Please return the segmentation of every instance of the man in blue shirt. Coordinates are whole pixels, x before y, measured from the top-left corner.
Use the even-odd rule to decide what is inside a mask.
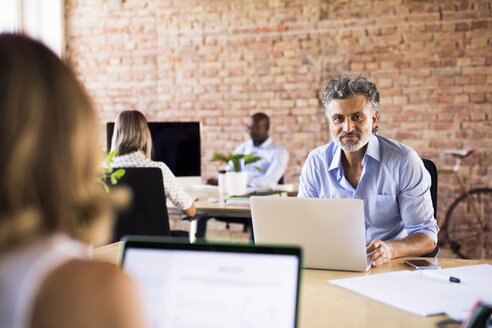
[[[254,153],[261,158],[259,161],[245,165],[241,164],[241,170],[248,173],[248,185],[252,187],[266,188],[267,189],[275,186],[283,176],[288,165],[289,155],[288,151],[282,146],[274,142],[272,138],[268,134],[270,123],[269,117],[263,113],[257,113],[252,115],[248,122],[248,129],[251,139],[241,144],[234,150],[234,154],[242,154],[247,155]],[[220,221],[239,223],[245,224],[244,230],[250,230],[251,236],[253,240],[251,225],[251,219],[234,218],[226,217],[214,217]],[[198,222],[197,227],[197,237],[205,237],[207,221],[212,217],[206,216],[202,216]],[[217,179],[213,178],[207,180],[207,184],[217,185]],[[229,171],[233,170],[232,163],[229,163],[225,169]]]
[[[420,158],[414,150],[394,140],[375,135],[378,127],[379,93],[375,84],[360,75],[342,75],[328,82],[323,92],[322,99],[330,127],[332,142],[316,149],[310,153],[302,170],[298,197],[329,198],[359,198],[364,200],[364,210],[368,259],[376,266],[389,262],[389,259],[406,256],[419,256],[434,250],[437,240],[438,227],[435,218],[430,192],[431,179]]]
[[[241,167],[242,171],[248,172],[248,185],[252,187],[271,187],[277,184],[284,174],[288,164],[289,154],[287,150],[282,146],[274,142],[272,138],[268,136],[269,127],[270,123],[267,115],[263,113],[257,113],[252,115],[248,123],[248,129],[251,139],[241,144],[234,150],[234,154],[242,154],[246,155],[254,153],[261,158],[259,161]],[[232,170],[232,165],[230,162],[226,170]]]

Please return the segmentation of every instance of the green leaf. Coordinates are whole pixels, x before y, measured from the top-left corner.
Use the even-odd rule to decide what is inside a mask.
[[[107,156],[105,160],[105,163],[108,168],[110,168],[113,161],[114,156],[115,158],[116,151],[111,151],[113,152],[110,152]]]
[[[113,159],[116,153],[115,151],[110,152],[105,159],[105,165],[107,166],[102,168],[102,174],[99,180],[100,182],[103,186],[106,192],[109,192],[109,188],[106,182],[108,178],[110,179],[110,183],[113,185],[117,184],[118,180],[122,177],[123,177],[125,173],[125,169],[117,169],[115,172],[112,166]]]
[[[110,167],[103,167],[103,173],[104,175],[108,175],[114,170]]]
[[[213,161],[219,161],[223,162],[227,164],[229,161],[229,157],[232,155],[226,156],[221,153],[214,153],[212,160]]]
[[[264,173],[265,172],[264,169],[263,169],[259,167],[255,166],[254,168],[260,173]]]
[[[256,153],[252,152],[254,153],[252,153],[248,155],[244,155],[244,163],[245,165],[259,161],[262,158],[258,156],[256,156]]]
[[[110,175],[113,177],[114,177],[119,180],[120,178],[124,176],[125,172],[125,170],[123,169],[118,169]]]
[[[235,172],[240,172],[240,166],[239,159],[237,158],[233,158],[235,159],[231,159],[231,161],[233,165]]]
[[[230,154],[227,156],[221,153],[215,153],[212,159],[212,161],[219,161],[223,162],[227,164],[230,160],[231,161],[235,172],[241,172],[240,161],[242,158],[244,161],[244,165],[256,162],[260,160],[262,158],[253,153],[248,155],[240,154]],[[255,168],[261,170],[260,172],[262,172],[261,168]]]
[[[232,154],[234,155],[229,155],[229,159],[232,160],[238,160],[244,157],[244,155],[240,154]]]

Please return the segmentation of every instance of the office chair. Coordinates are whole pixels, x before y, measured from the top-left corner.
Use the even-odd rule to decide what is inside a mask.
[[[184,231],[171,231],[170,227],[162,174],[161,168],[122,168],[126,170],[124,176],[120,178],[115,186],[126,186],[131,189],[133,196],[132,200],[127,207],[117,212],[117,217],[114,225],[112,237],[113,242],[118,241],[125,235],[143,235],[164,236],[182,238],[189,238],[188,232]],[[115,187],[108,181],[106,182],[109,187]]]
[[[437,218],[437,200],[438,178],[438,173],[437,168],[434,162],[428,159],[422,159],[425,167],[430,174],[431,178],[431,185],[430,190],[432,202],[434,209],[434,218],[438,219]],[[439,248],[437,244],[434,250],[427,254],[423,255],[425,257],[437,257],[439,253]]]

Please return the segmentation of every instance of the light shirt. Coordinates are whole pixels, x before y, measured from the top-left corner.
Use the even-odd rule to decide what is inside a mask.
[[[235,149],[234,154],[241,154],[248,155],[254,152],[258,156],[262,158],[258,161],[244,166],[241,160],[241,171],[244,171],[248,173],[248,185],[252,187],[271,187],[277,184],[280,179],[284,174],[288,164],[289,158],[289,153],[284,147],[274,142],[272,138],[269,137],[260,145],[256,147],[251,139],[241,144]],[[234,169],[232,163],[228,163],[226,170],[230,171]],[[255,167],[260,168],[264,173],[259,172]]]
[[[153,167],[160,168],[162,172],[165,194],[168,199],[178,208],[183,211],[191,207],[193,200],[186,192],[181,184],[177,180],[172,172],[165,163],[157,161],[153,161],[145,156],[142,151],[135,152],[119,156],[115,156],[111,165],[112,168],[131,167]]]
[[[46,280],[54,271],[70,261],[77,259],[89,259],[90,246],[61,233],[56,233],[51,235],[35,239],[26,244],[21,245],[1,254],[0,259],[0,327],[21,328],[32,327],[32,317],[39,292]]]
[[[345,177],[341,159],[342,149],[333,142],[315,149],[310,153],[302,170],[300,181],[298,197],[311,198],[358,198],[364,200],[364,211],[366,231],[366,243],[375,239],[388,240],[402,239],[408,235],[417,232],[424,233],[437,242],[438,229],[434,214],[430,191],[431,181],[430,176],[418,154],[412,149],[396,141],[372,134],[362,164],[363,168],[357,188],[354,189]]]

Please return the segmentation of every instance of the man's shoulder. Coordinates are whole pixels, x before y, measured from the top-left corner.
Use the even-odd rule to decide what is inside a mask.
[[[243,153],[250,149],[252,149],[252,142],[251,140],[247,140],[241,143],[235,148],[234,153]]]
[[[378,136],[377,137],[379,141],[380,151],[382,157],[382,161],[389,164],[390,163],[394,164],[399,163],[399,165],[405,165],[405,163],[416,161],[420,158],[416,151],[412,148],[398,141],[389,138]]]
[[[396,140],[381,136],[378,135],[376,136],[379,142],[379,145],[383,155],[392,156],[400,156],[405,157],[409,154],[413,152],[415,152],[415,150],[408,146]]]
[[[335,148],[336,146],[334,142],[330,142],[330,143],[320,146],[314,149],[309,153],[308,158],[315,159],[327,159],[325,158],[331,159],[333,156],[336,150]]]
[[[287,151],[285,147],[278,143],[273,140],[274,139],[269,138],[270,140],[270,145],[269,143],[268,148],[271,148],[275,150],[283,151]]]

